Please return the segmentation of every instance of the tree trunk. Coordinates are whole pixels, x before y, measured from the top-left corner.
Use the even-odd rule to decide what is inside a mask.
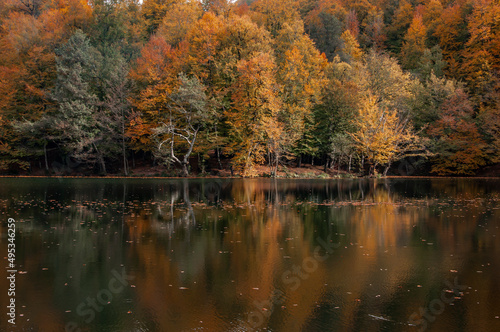
[[[352,155],[350,155],[349,158],[348,172],[350,173],[351,171],[351,167]]]
[[[45,163],[45,167],[46,171],[49,171],[48,159],[46,146],[48,145],[45,142],[44,147],[44,153]]]
[[[185,178],[186,177],[189,175],[188,166],[188,162],[186,162],[185,159],[182,163],[182,174]]]
[[[267,154],[268,162],[268,166],[272,174],[273,168],[273,162],[269,148],[268,147]]]
[[[128,176],[128,168],[126,154],[125,140],[123,136],[122,141],[122,148],[123,160],[123,164],[124,172],[125,176]]]
[[[96,151],[98,159],[100,166],[101,172],[104,176],[105,175],[107,174],[106,169],[105,163],[104,159],[102,155],[95,144],[94,142],[93,144],[94,148]]]
[[[125,176],[128,176],[128,168],[126,154],[125,135],[125,117],[123,111],[122,112],[122,134],[121,132],[122,140],[122,148],[123,160],[123,164],[124,172]]]
[[[302,156],[300,153],[298,160],[298,162],[297,167],[300,168],[301,168]]]
[[[184,156],[183,159],[182,164],[184,176],[188,176],[189,174],[188,168],[189,162],[189,158],[193,150],[195,142],[197,138],[197,134],[199,129],[200,128],[196,129],[194,133],[193,132],[193,137],[190,143],[189,149],[188,150]]]
[[[277,173],[279,166],[279,159],[280,159],[278,155],[276,162],[275,177],[277,177]]]
[[[106,175],[107,174],[105,162],[103,157],[100,153],[99,155],[99,159],[101,167],[101,171],[103,175]]]
[[[384,178],[386,176],[387,176],[388,171],[391,165],[389,162],[385,169],[383,173]]]
[[[217,124],[215,124],[214,127],[216,140],[217,144],[216,148],[217,162],[218,160],[219,169],[222,170],[222,164],[220,158],[220,150],[218,138]]]

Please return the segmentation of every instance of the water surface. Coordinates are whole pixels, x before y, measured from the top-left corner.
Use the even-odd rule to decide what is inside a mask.
[[[7,218],[12,217],[17,221],[16,252],[16,275],[17,331],[78,331],[339,331],[500,331],[500,179],[278,180],[266,179],[248,180],[202,179],[198,180],[160,179],[20,179],[1,178],[0,183],[0,249],[3,257],[7,257]],[[6,309],[8,285],[4,269],[0,283],[0,306]],[[3,308],[0,330],[11,331]]]

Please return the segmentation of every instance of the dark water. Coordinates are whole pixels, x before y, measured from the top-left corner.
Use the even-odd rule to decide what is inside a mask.
[[[52,179],[0,179],[0,249],[7,267],[7,218],[15,218],[17,227],[16,244],[16,328],[7,323],[8,282],[3,265],[0,282],[0,331],[65,331],[125,331],[500,331],[500,179],[274,180]]]

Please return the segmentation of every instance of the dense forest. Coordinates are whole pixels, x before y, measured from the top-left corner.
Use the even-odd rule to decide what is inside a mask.
[[[385,174],[402,163],[410,164],[417,174],[446,175],[474,175],[479,169],[500,163],[500,1],[491,0],[263,0],[234,2],[222,0],[1,0],[0,5],[0,172],[7,174],[29,174],[38,169],[50,175],[69,168],[85,174],[130,174],[136,162],[164,166],[169,175],[203,173],[225,168],[243,176],[254,176],[258,165],[266,165],[273,176],[279,168],[307,164],[361,174]]]

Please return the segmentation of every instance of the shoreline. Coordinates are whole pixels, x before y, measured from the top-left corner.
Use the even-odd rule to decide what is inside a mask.
[[[368,179],[500,179],[500,176],[431,176],[433,175],[425,176],[395,176],[395,175],[376,177],[370,176],[334,177],[278,177],[258,176],[254,177],[228,176],[190,176],[184,177],[176,176],[178,177],[166,176],[115,176],[111,175],[99,176],[83,176],[54,175],[50,176],[30,175],[0,175],[0,178],[37,178],[56,179],[60,178],[69,179],[73,178],[78,179],[263,179],[286,180],[345,180]]]

